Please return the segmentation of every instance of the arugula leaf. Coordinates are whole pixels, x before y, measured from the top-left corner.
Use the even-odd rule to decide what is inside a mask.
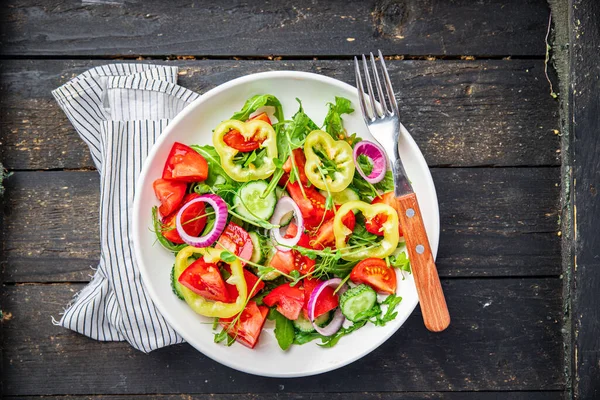
[[[391,266],[395,268],[399,268],[402,270],[410,273],[411,272],[410,263],[404,251],[397,256],[393,255],[389,257],[390,263]]]
[[[392,294],[387,297],[380,305],[388,305],[387,310],[383,316],[379,316],[373,321],[372,321],[375,325],[379,326],[383,326],[387,323],[395,319],[398,313],[395,309],[397,305],[401,303],[402,297]]]
[[[275,108],[275,112],[274,114],[279,123],[284,120],[283,112],[281,103],[275,96],[268,94],[264,94],[262,95],[256,95],[247,100],[242,109],[238,112],[234,113],[231,119],[237,120],[244,121],[248,120],[251,114],[261,107],[267,106],[271,106]]]
[[[382,181],[379,182],[373,185],[378,190],[382,191],[383,193],[388,192],[394,190],[394,183],[393,176],[391,171],[387,171]]]
[[[342,328],[334,334],[330,336],[324,336],[316,332],[309,333],[301,332],[296,332],[294,339],[294,343],[299,345],[304,344],[317,339],[321,339],[321,343],[318,343],[319,346],[328,348],[332,347],[339,342],[342,337],[349,334],[362,327],[367,323],[367,320],[362,320],[364,321],[357,322],[350,326],[346,328]]]
[[[349,114],[353,112],[352,103],[346,98],[335,96],[335,103],[329,103],[329,110],[324,121],[325,130],[336,140],[340,139],[340,135],[346,136],[346,132],[343,126],[341,115],[344,114]]]
[[[219,332],[214,334],[214,343],[219,343],[225,341],[227,341],[224,343],[228,346],[230,346],[235,342],[235,338],[230,336],[227,331],[226,329],[223,329]]]
[[[368,157],[364,154],[359,154],[357,158],[357,167],[360,167],[364,174],[368,176],[372,171],[373,165]]]
[[[280,313],[274,309],[269,313],[272,313],[275,321],[275,328],[274,330],[275,336],[279,345],[282,350],[287,350],[291,345],[294,341],[294,327],[292,322]]]

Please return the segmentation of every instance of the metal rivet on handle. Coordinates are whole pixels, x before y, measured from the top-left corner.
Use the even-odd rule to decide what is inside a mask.
[[[423,245],[420,244],[416,246],[416,252],[419,254],[423,254],[425,249]]]
[[[414,209],[410,208],[409,207],[406,211],[406,216],[410,218],[412,218],[415,214],[415,213]]]

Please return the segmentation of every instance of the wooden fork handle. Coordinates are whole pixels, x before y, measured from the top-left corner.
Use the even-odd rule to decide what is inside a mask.
[[[419,298],[424,323],[427,329],[434,332],[440,332],[447,328],[450,323],[449,313],[425,229],[417,199],[415,194],[411,193],[397,198],[397,205],[399,218],[406,241],[406,245]]]

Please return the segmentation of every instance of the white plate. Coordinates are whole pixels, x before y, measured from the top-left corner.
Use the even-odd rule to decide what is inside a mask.
[[[384,327],[376,327],[370,324],[343,338],[333,348],[320,348],[315,341],[301,346],[292,346],[286,353],[279,348],[273,333],[272,321],[268,321],[256,347],[252,350],[236,343],[229,347],[214,343],[210,319],[197,315],[171,292],[170,274],[175,257],[158,244],[151,229],[151,207],[158,204],[152,189],[152,182],[161,176],[165,160],[174,142],[189,144],[211,144],[211,130],[242,107],[247,98],[257,94],[273,94],[281,100],[286,118],[290,117],[299,109],[295,98],[301,99],[306,113],[318,124],[323,121],[328,109],[327,102],[333,102],[335,96],[342,96],[351,100],[356,110],[353,114],[343,116],[345,129],[365,139],[371,139],[360,112],[356,89],[346,83],[320,75],[302,72],[284,71],[253,74],[230,81],[209,91],[189,106],[173,120],[152,149],[146,161],[137,186],[133,217],[133,237],[138,265],[144,282],[155,304],[173,328],[188,342],[205,355],[229,367],[252,374],[275,377],[299,377],[322,373],[347,365],[374,350],[399,329],[417,305],[418,299],[412,276],[403,281],[398,273],[398,292],[404,299],[398,307],[398,317]],[[431,175],[421,152],[408,132],[403,127],[399,150],[408,175],[418,196],[433,254],[437,253],[439,237],[439,216],[437,199]]]

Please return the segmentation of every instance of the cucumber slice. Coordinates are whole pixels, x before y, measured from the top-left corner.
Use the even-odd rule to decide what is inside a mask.
[[[360,196],[355,190],[348,187],[340,192],[331,193],[334,204],[339,205],[343,204],[350,201],[360,200]],[[323,196],[327,197],[327,192],[321,190],[320,192]]]
[[[253,232],[248,232],[253,245],[253,251],[250,260],[252,263],[259,264],[263,262],[265,257],[264,256],[264,241],[261,237],[257,232],[251,231]]]
[[[269,193],[269,195],[264,198],[262,196],[267,188],[268,184],[266,181],[262,180],[248,182],[238,190],[234,199],[234,204],[236,212],[242,216],[250,220],[267,220],[270,218],[274,211],[277,200],[276,196],[274,192]]]
[[[181,289],[181,285],[177,280],[175,276],[175,265],[174,265],[171,271],[171,287],[173,292],[179,299],[184,300],[185,300]]]
[[[315,330],[312,324],[308,319],[304,318],[302,312],[296,320],[292,321],[296,329],[302,332],[309,333],[315,331]],[[330,319],[330,312],[326,312],[320,316],[315,319],[316,324],[321,327],[325,325]]]
[[[353,322],[356,322],[360,313],[370,310],[377,302],[377,293],[371,287],[364,284],[361,284],[344,292],[340,297],[340,307],[343,315],[349,320]]]

